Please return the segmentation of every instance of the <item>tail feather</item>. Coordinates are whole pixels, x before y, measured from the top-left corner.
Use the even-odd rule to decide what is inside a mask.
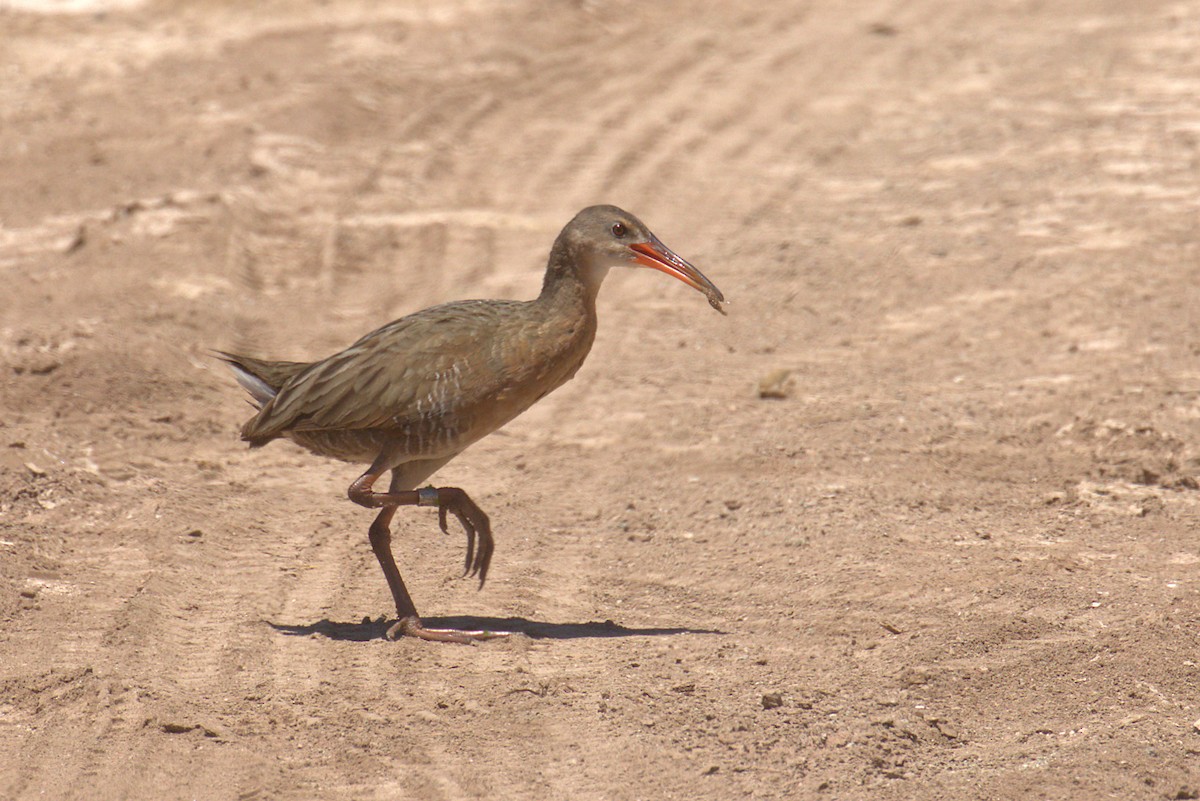
[[[230,364],[236,380],[252,397],[257,407],[260,408],[276,396],[278,389],[270,386],[260,378],[252,374],[237,364]]]
[[[250,394],[256,407],[260,409],[274,398],[286,383],[310,365],[306,363],[261,360],[216,350],[215,355],[230,366],[238,383]]]

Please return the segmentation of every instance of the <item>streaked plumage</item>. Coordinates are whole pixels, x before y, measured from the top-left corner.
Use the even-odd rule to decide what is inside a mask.
[[[552,250],[541,295],[532,301],[460,301],[428,308],[388,324],[364,336],[345,350],[313,363],[273,362],[220,352],[261,410],[242,427],[242,438],[256,448],[283,436],[320,455],[372,465],[351,487],[350,497],[360,504],[384,508],[371,529],[372,544],[392,588],[400,620],[389,632],[460,642],[488,638],[489,633],[424,630],[391,558],[388,524],[398,505],[426,504],[413,489],[462,450],[497,429],[574,376],[592,346],[596,330],[595,296],[610,265],[633,262],[663,270],[705,293],[716,309],[724,297],[703,275],[664,246],[633,215],[608,205],[582,210],[561,232]],[[437,500],[443,530],[448,510],[461,521],[468,535],[467,569],[485,579],[493,547],[487,518],[460,489],[442,488]],[[388,493],[370,490],[380,475],[390,470],[394,474]],[[476,534],[480,552],[472,554]]]

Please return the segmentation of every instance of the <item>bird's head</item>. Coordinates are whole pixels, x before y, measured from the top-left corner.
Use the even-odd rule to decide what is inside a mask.
[[[711,306],[723,313],[724,297],[720,290],[694,266],[667,247],[635,216],[615,206],[599,205],[584,209],[563,229],[556,244],[567,252],[585,280],[597,286],[611,266],[638,266],[656,269],[674,277],[706,295]]]

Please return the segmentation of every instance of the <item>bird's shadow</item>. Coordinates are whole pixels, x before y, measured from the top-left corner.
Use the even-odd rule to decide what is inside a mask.
[[[533,639],[567,640],[572,639],[647,636],[664,636],[684,634],[726,634],[721,630],[669,627],[629,628],[609,620],[578,623],[560,623],[531,620],[521,617],[444,616],[440,617],[423,617],[422,622],[426,627],[465,630],[484,630],[522,634]],[[289,636],[304,636],[319,635],[333,640],[354,641],[366,641],[382,638],[393,621],[381,618],[373,621],[366,619],[359,623],[331,621],[327,619],[307,624],[288,624],[265,621],[272,629]]]

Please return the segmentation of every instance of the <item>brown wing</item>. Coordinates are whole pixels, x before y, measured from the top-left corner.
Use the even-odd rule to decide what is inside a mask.
[[[242,438],[260,445],[287,432],[375,429],[410,431],[423,439],[440,435],[447,438],[473,421],[466,418],[520,380],[500,347],[525,325],[521,312],[527,304],[519,302],[465,301],[429,308],[393,322],[369,334],[345,350],[313,364],[285,384],[274,398],[243,427]]]

